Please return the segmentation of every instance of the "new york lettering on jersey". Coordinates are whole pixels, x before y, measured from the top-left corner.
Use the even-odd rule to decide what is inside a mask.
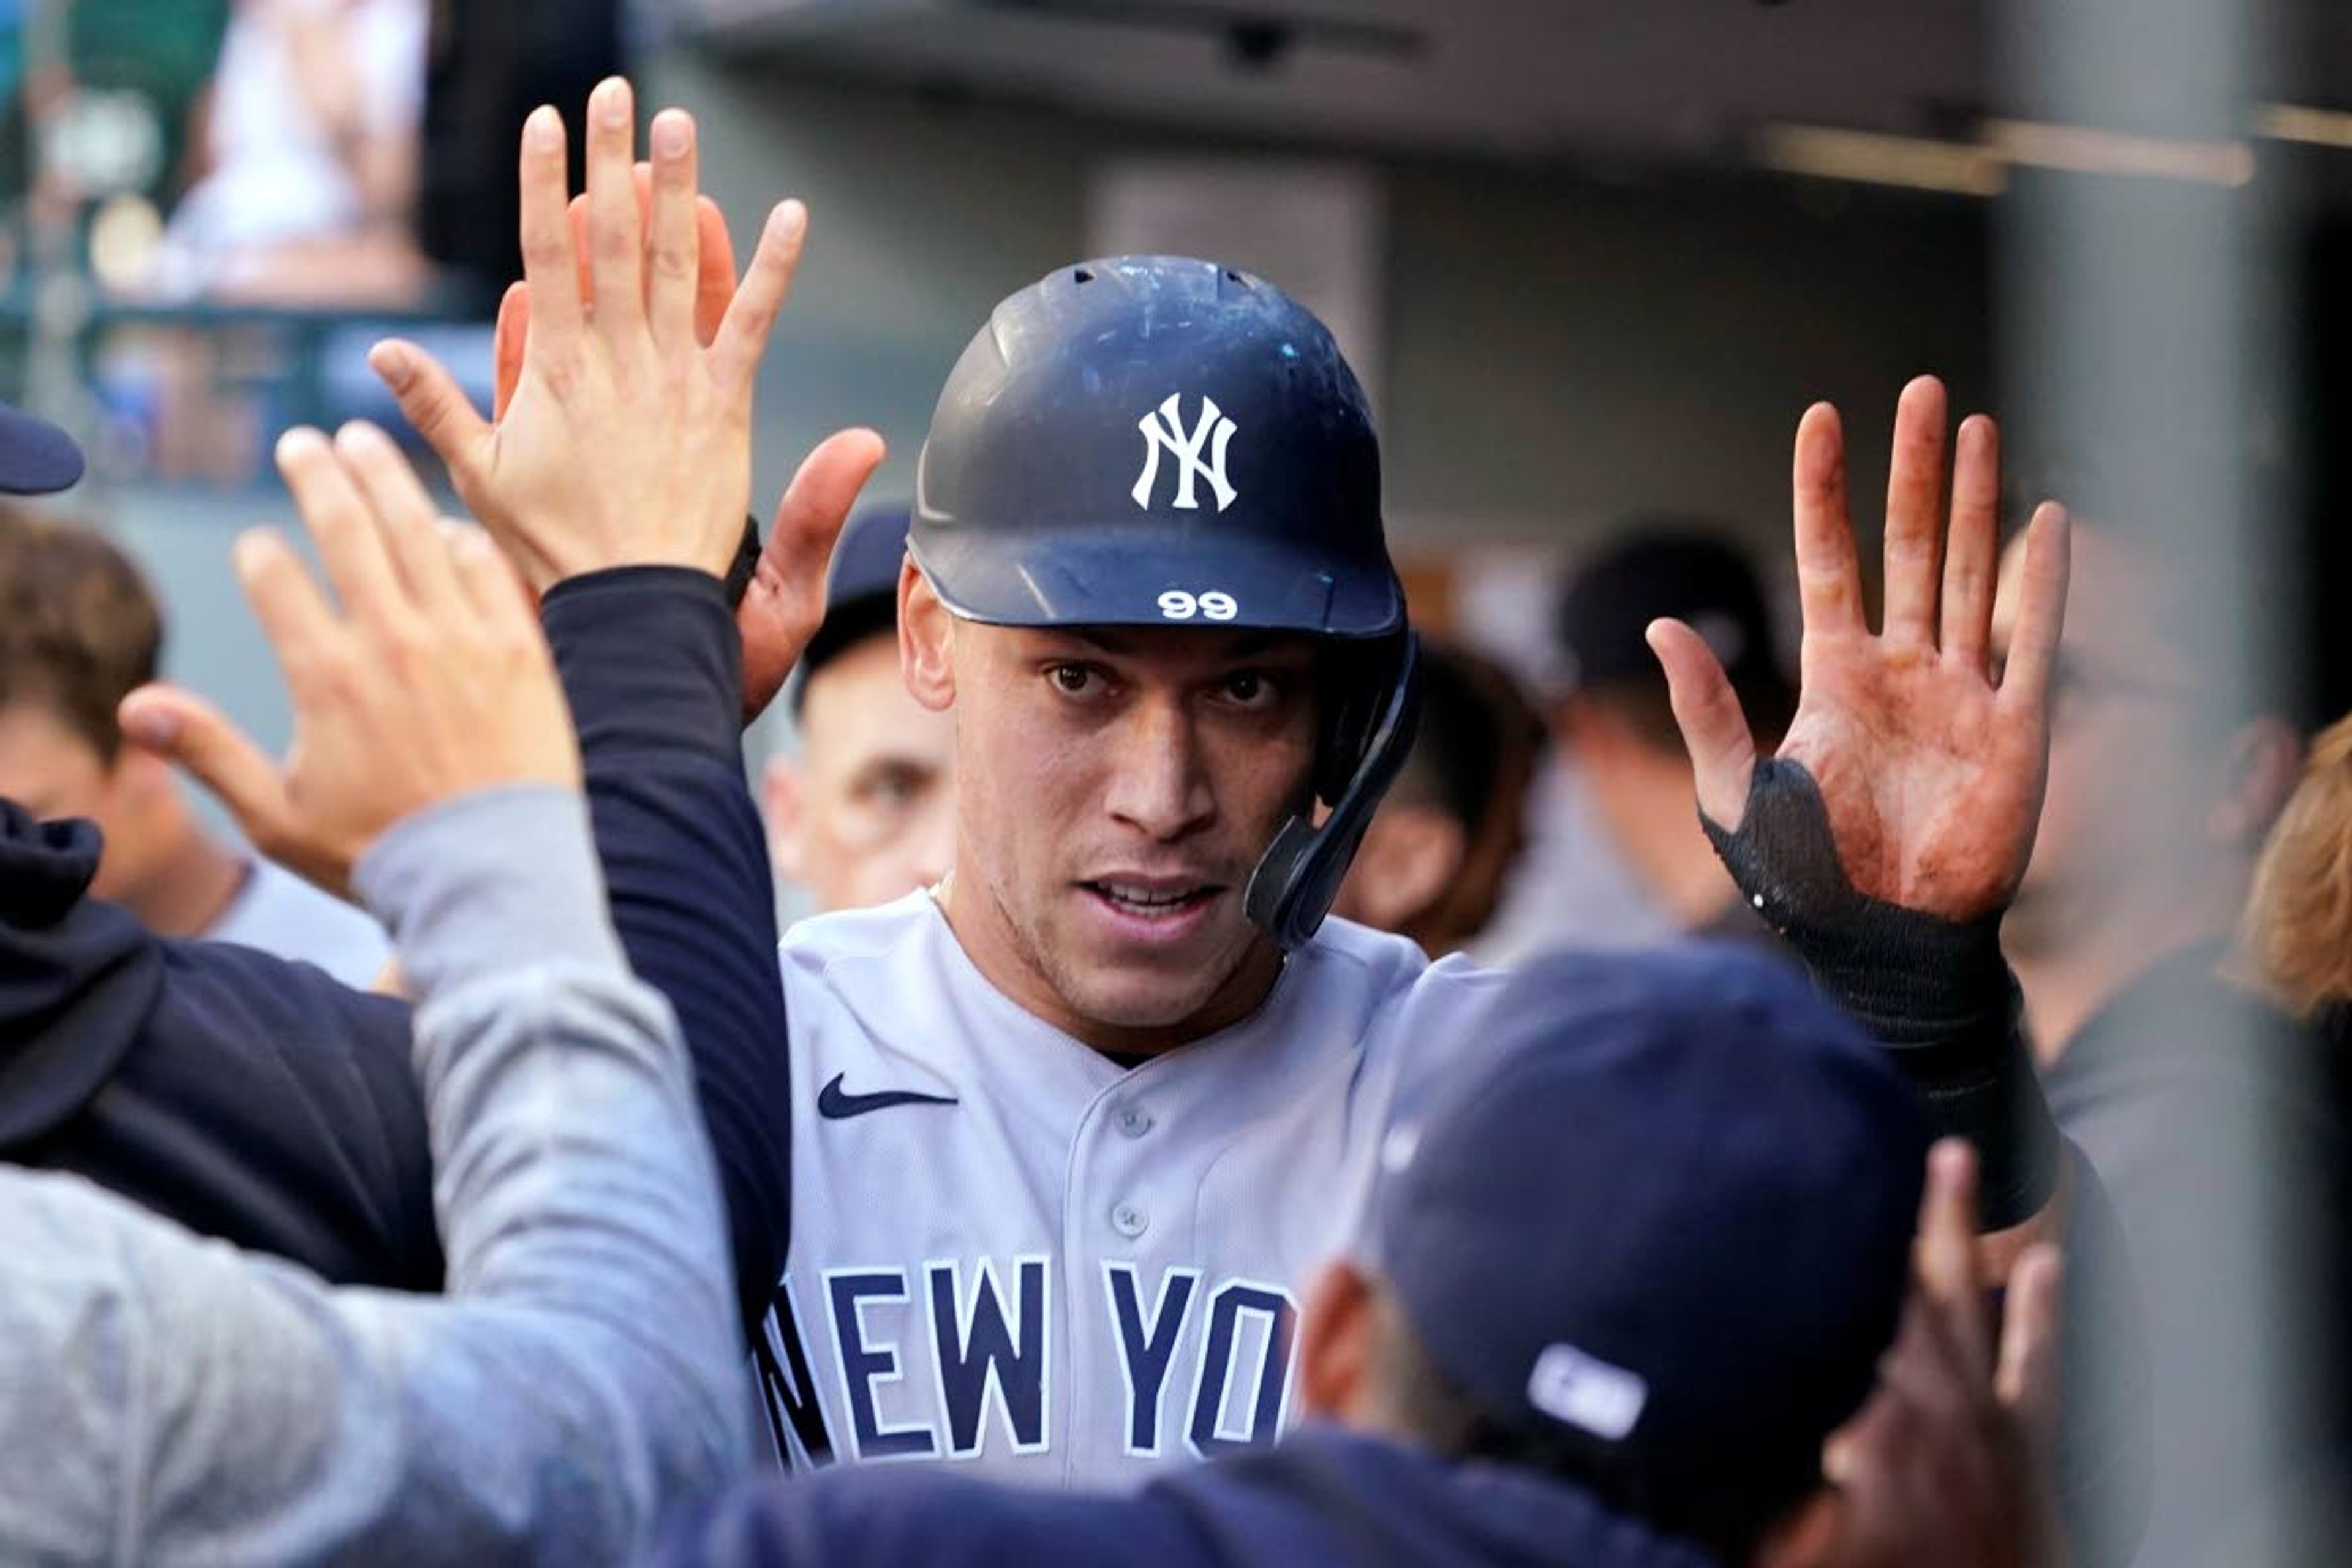
[[[1430,968],[1410,944],[1339,923],[1295,953],[1266,1006],[1242,1026],[1127,1070],[1024,1013],[980,978],[926,894],[882,909],[803,922],[782,947],[795,1090],[793,1254],[752,1348],[752,1372],[778,1457],[793,1468],[894,1460],[950,1460],[1029,1483],[1099,1486],[1135,1482],[1152,1468],[1271,1441],[1294,1415],[1297,1309],[1314,1270],[1349,1242],[1414,1039],[1459,1038],[1495,980],[1456,962]]]

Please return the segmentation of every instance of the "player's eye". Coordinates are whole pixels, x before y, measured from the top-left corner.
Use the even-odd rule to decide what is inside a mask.
[[[859,791],[860,798],[869,804],[889,809],[902,809],[913,803],[920,795],[924,782],[923,776],[914,770],[906,768],[888,768],[872,774],[862,783]]]
[[[1228,704],[1253,711],[1263,711],[1272,708],[1280,699],[1281,689],[1271,678],[1259,671],[1238,671],[1227,677],[1220,688],[1219,696]]]
[[[1048,679],[1057,690],[1071,696],[1086,696],[1100,694],[1105,684],[1100,671],[1086,664],[1072,662],[1053,664],[1047,670]]]

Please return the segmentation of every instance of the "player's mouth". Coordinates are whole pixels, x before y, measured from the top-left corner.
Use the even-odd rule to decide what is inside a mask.
[[[1223,888],[1218,884],[1154,878],[1108,878],[1079,882],[1079,887],[1112,924],[1115,931],[1129,940],[1159,944],[1180,941],[1198,929]]]

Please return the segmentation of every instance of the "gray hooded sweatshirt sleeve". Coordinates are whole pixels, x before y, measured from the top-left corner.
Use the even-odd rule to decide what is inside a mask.
[[[448,1252],[446,1298],[330,1288],[295,1267],[200,1239],[75,1177],[0,1169],[0,1429],[10,1436],[0,1474],[0,1560],[11,1563],[604,1563],[642,1560],[669,1510],[706,1499],[745,1463],[747,1441],[732,1283],[716,1177],[678,1032],[666,1003],[631,976],[611,928],[581,797],[537,788],[480,792],[416,816],[388,832],[358,868],[360,892],[388,926],[418,1005],[414,1049],[431,1125],[437,1215]]]

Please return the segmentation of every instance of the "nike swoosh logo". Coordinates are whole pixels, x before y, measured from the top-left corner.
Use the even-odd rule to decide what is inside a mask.
[[[883,1091],[866,1094],[851,1094],[844,1091],[842,1086],[845,1074],[838,1074],[823,1087],[816,1104],[820,1116],[831,1120],[845,1120],[892,1107],[913,1104],[957,1104],[956,1098],[898,1090]]]

